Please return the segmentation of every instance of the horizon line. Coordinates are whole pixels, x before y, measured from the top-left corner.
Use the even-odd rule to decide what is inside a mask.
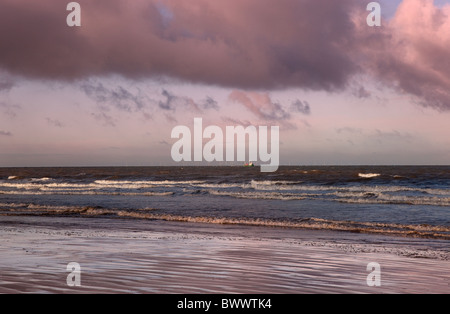
[[[85,166],[62,166],[58,165],[54,166],[0,166],[0,169],[13,168],[148,168],[165,167],[172,168],[195,167],[205,167],[203,168],[211,167],[239,167],[244,168],[244,165],[206,165],[201,165],[109,165],[97,166],[93,165]],[[282,164],[278,167],[450,167],[450,164]],[[261,165],[255,164],[254,168],[258,168]]]

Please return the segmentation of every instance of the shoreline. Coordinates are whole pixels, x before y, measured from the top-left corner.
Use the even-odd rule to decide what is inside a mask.
[[[450,262],[447,242],[318,231],[235,226],[210,226],[202,224],[159,222],[119,219],[101,219],[30,217],[0,217],[0,293],[208,293],[269,294],[290,293],[450,293]],[[70,261],[81,265],[81,287],[68,287],[66,280],[69,272],[65,269]],[[381,269],[381,287],[371,287],[367,285],[367,265],[372,262],[380,263]]]

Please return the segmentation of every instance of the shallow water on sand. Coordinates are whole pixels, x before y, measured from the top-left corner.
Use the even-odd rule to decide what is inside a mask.
[[[413,239],[400,239],[382,236],[350,235],[343,233],[275,228],[259,232],[260,227],[230,226],[215,227],[181,223],[168,223],[163,226],[155,222],[142,222],[137,226],[134,220],[123,220],[99,219],[98,224],[87,226],[85,219],[74,218],[70,226],[60,224],[60,218],[45,219],[29,217],[24,221],[10,220],[2,222],[0,254],[0,293],[20,292],[79,293],[95,292],[102,293],[337,293],[450,293],[450,253],[435,240],[434,248],[424,249],[422,244]],[[69,262],[78,262],[81,267],[81,287],[68,287],[66,281],[68,274],[66,267]],[[367,263],[375,262],[381,264],[381,287],[371,287],[367,286]]]

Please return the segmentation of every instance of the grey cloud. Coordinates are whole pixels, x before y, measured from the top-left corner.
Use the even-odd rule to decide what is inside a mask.
[[[409,133],[403,133],[397,130],[387,131],[382,131],[378,129],[377,128],[371,136],[373,138],[380,140],[396,140],[400,139],[402,140],[409,141],[413,139],[413,136]]]
[[[310,123],[307,121],[303,119],[300,120],[300,121],[305,127],[310,128],[312,127]]]
[[[209,96],[207,96],[203,103],[203,108],[206,109],[210,109],[219,110],[219,107],[218,102],[211,97]]]
[[[128,112],[139,111],[145,108],[150,101],[147,96],[143,94],[140,90],[135,94],[121,86],[118,86],[113,89],[106,87],[101,83],[92,84],[86,83],[80,86],[83,91],[84,91],[87,96],[99,104],[106,105],[106,106],[111,105],[119,110]]]
[[[291,116],[288,112],[283,109],[280,104],[276,103],[273,103],[273,105],[272,109],[268,111],[262,110],[257,111],[257,116],[265,120],[286,120],[290,118]]]
[[[14,86],[14,82],[9,80],[0,80],[0,92],[5,91],[9,91]]]
[[[163,100],[158,102],[158,106],[162,109],[167,111],[171,111],[175,112],[177,109],[182,108],[187,108],[194,111],[201,112],[200,108],[199,108],[198,104],[196,104],[194,100],[188,97],[184,96],[178,96],[170,92],[165,89],[164,88],[161,94],[165,99]]]
[[[85,94],[97,104],[96,111],[91,114],[95,119],[101,122],[104,126],[115,127],[117,122],[112,113],[112,108],[122,112],[131,113],[137,112],[142,115],[143,119],[148,120],[152,119],[152,115],[146,111],[155,102],[139,89],[137,89],[133,92],[120,85],[113,87],[108,87],[101,83],[97,82],[84,82],[80,87]],[[58,123],[53,123],[54,126],[59,126]]]
[[[48,124],[48,125],[59,128],[63,128],[64,126],[64,124],[58,120],[49,118],[47,116],[46,120]]]
[[[345,133],[362,134],[363,132],[363,130],[359,128],[345,127],[340,128],[336,129],[336,131],[338,134]]]
[[[289,119],[291,117],[289,113],[278,103],[273,101],[268,93],[247,92],[235,90],[236,91],[232,91],[228,97],[230,101],[241,104],[245,107],[257,117],[264,120],[269,121],[280,121]]]
[[[241,126],[246,127],[254,124],[250,122],[247,120],[243,121],[241,120],[235,119],[228,117],[222,117],[222,121],[226,123],[231,126]]]
[[[166,115],[164,115],[167,121],[171,123],[178,123],[177,119],[172,115],[167,113],[164,114]]]
[[[348,79],[359,69],[350,53],[355,47],[357,38],[352,20],[353,8],[358,7],[359,0],[281,0],[276,3],[271,0],[239,0],[221,1],[199,0],[185,1],[135,0],[131,6],[123,0],[78,0],[84,11],[82,29],[65,27],[65,3],[55,0],[42,0],[33,4],[28,0],[0,1],[0,37],[5,48],[0,50],[0,67],[12,73],[32,78],[73,81],[90,77],[99,77],[115,74],[134,79],[168,77],[190,82],[246,89],[300,87],[318,90],[344,88]]]
[[[176,107],[175,108],[174,102],[175,96],[169,93],[168,91],[164,90],[163,89],[162,94],[165,98],[166,96],[166,100],[164,101],[160,101],[159,103],[159,107],[164,110],[168,110],[175,111]]]
[[[244,120],[236,119],[228,117],[222,117],[222,121],[228,125],[233,126],[240,126],[247,127],[252,125],[257,127],[258,123],[247,121],[249,120]],[[294,130],[298,129],[296,125],[288,121],[278,121],[282,123],[277,123],[278,126],[283,130]],[[301,122],[305,124],[305,125],[309,127],[308,123],[304,121]]]
[[[303,114],[308,115],[311,113],[311,109],[309,104],[307,101],[303,101],[297,100],[291,104],[291,110],[294,112],[298,112]]]
[[[379,144],[388,143],[393,143],[410,142],[414,140],[414,136],[407,132],[401,132],[397,130],[386,131],[378,129],[370,130],[358,128],[348,127],[342,127],[336,129],[336,133],[344,137],[349,136],[355,138],[363,138],[366,140],[370,140],[374,142]],[[346,140],[351,141],[351,139],[349,138]]]
[[[18,114],[17,111],[21,109],[21,106],[17,105],[13,105],[5,103],[1,102],[3,103],[0,103],[0,108],[3,109],[2,112],[5,115],[10,117],[11,118],[16,118]]]
[[[181,1],[177,0],[134,0],[131,6],[124,0],[78,0],[84,11],[82,29],[65,27],[65,3],[57,0],[13,0],[0,2],[0,70],[31,79],[73,82],[81,79],[117,75],[135,80],[148,79],[158,80],[173,79],[188,82],[245,90],[285,90],[291,88],[332,92],[348,90],[350,82],[361,74],[403,93],[415,96],[419,104],[443,110],[450,110],[450,92],[449,33],[447,7],[439,7],[432,1],[411,0],[402,2],[394,16],[380,28],[368,28],[364,20],[367,16],[366,5],[359,0],[232,0],[222,1],[200,0]],[[126,89],[104,91],[86,88],[99,102],[110,101],[121,110],[130,111],[139,110],[143,100],[127,93]],[[265,119],[284,119],[288,116],[276,107],[274,112],[261,111],[259,115]],[[369,97],[371,93],[361,86],[353,95],[362,99]],[[173,111],[176,106],[172,103],[163,101],[160,108]],[[12,89],[11,82],[0,82],[0,90]]]
[[[8,131],[0,130],[0,136],[9,136],[7,137],[12,136],[12,133]]]
[[[362,99],[368,98],[371,97],[371,93],[368,91],[362,86],[358,87],[360,88],[355,88],[352,93],[355,97]]]
[[[96,120],[102,122],[103,125],[106,126],[114,127],[116,126],[116,122],[114,118],[110,115],[104,112],[105,111],[99,111],[101,112],[91,113],[91,114]]]

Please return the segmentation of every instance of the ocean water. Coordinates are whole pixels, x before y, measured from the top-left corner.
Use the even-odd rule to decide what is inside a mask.
[[[261,173],[259,167],[250,168],[240,167],[127,167],[105,168],[0,168],[0,216],[19,216],[60,217],[68,220],[75,217],[93,220],[101,218],[156,221],[161,224],[171,221],[190,223],[250,225],[266,228],[316,229],[444,240],[450,240],[450,166],[336,166],[304,166],[286,166],[273,173]]]

